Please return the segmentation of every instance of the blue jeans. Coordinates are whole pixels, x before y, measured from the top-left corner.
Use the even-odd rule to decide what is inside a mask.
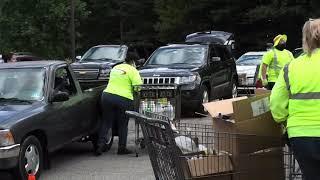
[[[298,162],[302,172],[305,180],[320,180],[320,137],[298,137],[296,138],[290,138],[290,142],[294,155]]]

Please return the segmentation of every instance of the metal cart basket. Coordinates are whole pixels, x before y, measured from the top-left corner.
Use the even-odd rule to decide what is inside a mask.
[[[135,87],[140,90],[135,94],[135,111],[141,113],[142,111],[154,113],[159,115],[155,118],[157,119],[166,118],[173,122],[179,122],[181,115],[181,97],[180,86],[175,84],[149,84],[147,85],[142,85]],[[139,121],[135,121],[135,134],[136,154],[138,158],[138,147],[144,148],[145,147],[143,139],[141,134],[140,129]]]
[[[172,125],[168,118],[149,112],[144,111],[140,113],[134,112],[127,112],[128,115],[135,118],[141,126],[143,134],[155,176],[157,180],[203,179],[222,180],[253,180],[257,179],[262,180],[290,180],[292,166],[284,161],[288,158],[284,154],[281,139],[276,138],[245,134],[236,134],[230,133],[214,132],[212,125],[198,124],[192,124],[177,122]],[[273,148],[265,144],[274,144]]]

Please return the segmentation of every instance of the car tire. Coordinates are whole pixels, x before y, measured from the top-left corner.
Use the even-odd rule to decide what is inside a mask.
[[[236,83],[234,82],[236,81],[232,81],[230,89],[231,92],[230,93],[227,97],[229,99],[230,98],[234,98],[238,97],[238,87]]]
[[[36,176],[37,180],[40,176],[43,169],[44,161],[43,150],[40,142],[37,137],[33,136],[28,136],[22,143],[18,159],[18,164],[16,168],[14,170],[14,175],[16,179],[23,180],[27,180],[28,178],[28,174],[32,174]]]
[[[200,91],[201,96],[200,97],[199,105],[196,107],[197,111],[195,112],[198,112],[202,114],[206,114],[204,115],[208,114],[208,113],[207,109],[206,111],[203,105],[205,103],[211,102],[210,101],[210,95],[207,87],[205,86],[201,86]]]

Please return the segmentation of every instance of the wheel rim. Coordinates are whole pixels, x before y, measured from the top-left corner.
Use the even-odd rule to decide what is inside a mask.
[[[113,135],[112,130],[112,129],[111,127],[108,131],[107,135],[106,142],[107,145],[111,143]]]
[[[203,94],[203,98],[202,103],[204,104],[209,102],[209,95],[207,91],[204,91]],[[203,111],[206,112],[208,111],[203,107]]]
[[[232,90],[232,98],[236,98],[238,96],[237,91],[237,87],[234,83],[233,85]]]
[[[40,165],[40,157],[38,148],[34,145],[30,144],[26,149],[24,159],[25,157],[25,169],[28,174],[31,174],[36,175],[38,173]]]

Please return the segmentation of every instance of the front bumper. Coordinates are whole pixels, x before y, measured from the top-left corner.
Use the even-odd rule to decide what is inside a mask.
[[[14,167],[17,166],[18,162],[19,155],[20,151],[20,144],[16,144],[14,145],[3,147],[0,148],[0,169],[9,169]]]
[[[255,93],[255,89],[257,88],[253,85],[251,86],[238,86],[237,91],[239,96],[247,96],[254,95]]]
[[[181,106],[183,110],[185,108],[190,109],[194,109],[199,106],[199,105],[201,102],[201,94],[199,86],[194,89],[190,90],[181,90]]]

